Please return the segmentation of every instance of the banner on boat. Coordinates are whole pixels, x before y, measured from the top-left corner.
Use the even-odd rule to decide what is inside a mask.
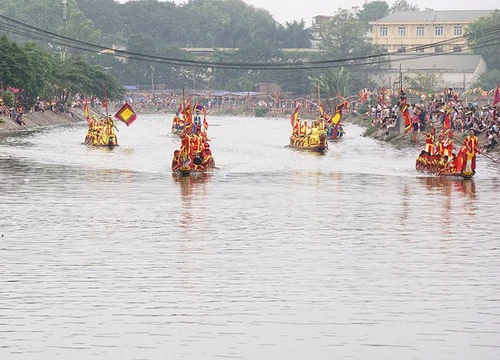
[[[137,116],[130,105],[126,102],[122,107],[122,108],[113,116],[119,120],[123,121],[127,126],[129,126],[136,120]]]

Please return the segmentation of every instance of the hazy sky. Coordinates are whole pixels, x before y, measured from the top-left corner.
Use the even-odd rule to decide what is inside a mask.
[[[312,17],[319,15],[332,15],[339,7],[344,8],[350,8],[353,6],[362,6],[366,0],[307,0],[303,1],[293,0],[243,0],[248,4],[258,8],[262,8],[268,10],[278,22],[283,23],[304,19],[307,25],[310,26]],[[418,5],[423,10],[426,6],[435,10],[459,10],[482,9],[491,9],[500,8],[499,0],[482,0],[478,1],[466,0],[409,0],[410,3]],[[173,0],[178,4],[188,2],[183,0]],[[386,0],[390,6],[395,0]],[[128,0],[117,0],[118,2],[123,3]]]

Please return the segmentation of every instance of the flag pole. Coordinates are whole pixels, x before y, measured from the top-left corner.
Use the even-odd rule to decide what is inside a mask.
[[[104,99],[106,114],[106,119],[108,116],[108,106],[107,93],[106,86],[104,86]]]

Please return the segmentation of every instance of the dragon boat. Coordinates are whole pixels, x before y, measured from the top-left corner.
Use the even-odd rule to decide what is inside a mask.
[[[94,114],[89,121],[89,127],[87,131],[85,139],[83,144],[95,147],[100,147],[113,148],[118,146],[118,141],[115,132],[116,127],[113,120],[112,120],[111,116],[108,116],[99,120]]]
[[[184,108],[185,127],[180,135],[181,141],[180,149],[174,151],[171,167],[173,172],[182,176],[187,176],[210,172],[215,168],[215,162],[210,147],[209,140],[207,136],[208,123],[206,119],[206,110],[201,104],[196,104],[193,108],[197,114],[194,122],[191,110],[191,105],[187,104]],[[200,113],[204,113],[203,125],[198,117]]]
[[[310,152],[323,153],[328,149],[327,134],[322,120],[313,120],[310,126],[308,125],[307,120],[300,120],[299,115],[300,103],[297,103],[296,107],[290,118],[290,120],[292,127],[292,133],[290,137],[289,147],[297,150],[301,150]]]
[[[468,154],[461,155],[460,157],[456,156],[449,160],[446,156],[436,155],[430,155],[423,150],[417,158],[415,167],[418,172],[446,177],[454,177],[466,179],[471,179],[475,174],[475,170],[472,169],[472,156]]]
[[[290,135],[290,142],[289,147],[295,149],[304,151],[321,153],[325,152],[328,148],[326,132],[323,130],[317,132],[319,134],[308,134],[303,136],[295,134]]]

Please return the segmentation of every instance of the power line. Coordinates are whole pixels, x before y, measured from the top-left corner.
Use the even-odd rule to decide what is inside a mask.
[[[264,70],[298,70],[311,69],[334,68],[342,66],[365,66],[389,62],[385,57],[395,54],[401,54],[396,51],[342,59],[337,59],[310,61],[286,62],[249,63],[241,62],[217,62],[194,60],[180,59],[136,53],[123,50],[114,50],[113,56],[134,60],[167,64],[177,66],[202,67],[207,67],[221,69]],[[0,15],[0,27],[9,32],[25,37],[41,41],[55,41],[64,46],[83,51],[90,52],[96,52],[110,49],[101,45],[89,43],[50,32],[15,20],[2,15]],[[488,36],[500,33],[500,23],[475,32],[436,42],[420,46],[416,46],[407,50],[410,52],[419,49],[425,49],[453,43],[465,38],[478,39]],[[445,54],[450,52],[442,52],[440,53],[418,55],[419,57],[428,56],[437,56]],[[475,49],[482,48],[480,41],[474,44]],[[375,61],[365,61],[383,58],[385,60]]]

